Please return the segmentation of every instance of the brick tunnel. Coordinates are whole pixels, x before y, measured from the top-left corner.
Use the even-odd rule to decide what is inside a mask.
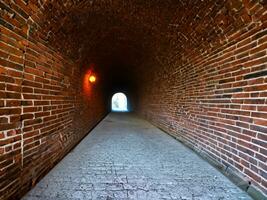
[[[31,200],[91,199],[120,200],[124,199],[231,200],[267,199],[267,0],[81,0],[0,0],[0,200],[26,199]],[[128,113],[111,112],[111,98],[117,91],[127,95]]]

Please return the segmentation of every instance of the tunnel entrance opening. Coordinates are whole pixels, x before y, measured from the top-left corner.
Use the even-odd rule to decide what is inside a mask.
[[[125,94],[120,92],[119,93],[115,93],[112,97],[111,104],[111,108],[112,112],[128,112],[127,103],[127,98]]]

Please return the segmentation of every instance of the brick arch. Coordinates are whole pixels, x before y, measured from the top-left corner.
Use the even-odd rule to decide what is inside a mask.
[[[0,4],[1,9],[0,28],[0,114],[0,196],[4,199],[17,199],[36,184],[50,169],[86,135],[91,128],[109,112],[108,102],[111,92],[119,88],[129,96],[132,109],[138,114],[216,162],[223,169],[230,169],[244,178],[246,183],[265,194],[267,186],[266,171],[267,150],[266,143],[267,122],[266,65],[267,60],[266,53],[266,1],[258,0],[217,0],[195,1],[166,0],[150,1],[137,0],[97,1],[75,0],[71,1],[3,0]],[[84,81],[85,71],[93,69],[99,78],[95,85]]]

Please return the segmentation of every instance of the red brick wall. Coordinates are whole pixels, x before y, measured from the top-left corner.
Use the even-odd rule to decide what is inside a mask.
[[[0,4],[1,9],[0,28],[0,199],[16,199],[29,189],[43,176],[73,147],[85,136],[88,132],[106,113],[102,91],[99,84],[90,85],[84,73],[88,66],[83,66],[83,71],[80,65],[65,57],[48,46],[45,41],[35,34],[38,29],[38,16],[33,14],[37,8],[30,4],[26,5],[21,1],[1,3]]]
[[[133,104],[137,111],[155,124],[226,166],[232,167],[250,179],[254,185],[266,192],[267,184],[267,145],[266,141],[267,123],[267,84],[266,77],[267,17],[265,0],[242,0],[134,1],[98,1],[94,2],[77,0],[69,1],[3,0],[0,3],[0,150],[0,199],[14,199],[32,186],[82,138],[94,124],[100,120],[106,112],[104,88],[115,88],[112,84],[104,86],[100,84],[90,85],[85,77],[90,65],[83,65],[85,60],[93,59],[103,64],[102,73],[112,80],[123,77],[116,75],[116,62],[125,66],[120,74],[132,85]]]
[[[203,152],[224,165],[232,167],[246,177],[255,185],[267,194],[267,80],[267,10],[265,1],[229,1],[218,9],[212,0],[209,7],[199,8],[190,7],[190,10],[184,10],[185,15],[183,21],[177,22],[177,26],[173,22],[173,29],[180,33],[170,40],[169,47],[162,50],[162,44],[156,49],[158,53],[151,59],[151,63],[143,67],[143,77],[138,81],[141,83],[140,88],[138,106],[138,112],[143,116],[155,124],[199,151]],[[176,40],[182,41],[178,46]]]

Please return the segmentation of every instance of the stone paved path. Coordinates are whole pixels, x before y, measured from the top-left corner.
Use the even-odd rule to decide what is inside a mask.
[[[251,200],[251,198],[210,165],[177,141],[145,121],[138,118],[135,115],[127,113],[111,113],[70,153],[45,177],[22,199],[25,200],[123,200],[128,200],[132,199],[139,200],[155,200],[159,199],[168,200]]]

